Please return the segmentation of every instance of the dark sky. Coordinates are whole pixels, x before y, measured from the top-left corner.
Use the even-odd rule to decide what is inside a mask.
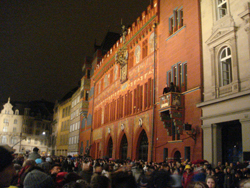
[[[82,75],[81,68],[83,60],[85,56],[92,56],[94,51],[94,41],[96,40],[98,45],[100,45],[108,30],[121,33],[121,17],[124,25],[131,25],[137,19],[150,3],[150,0],[14,0],[0,0],[0,101],[7,101],[8,97],[11,97],[11,101],[23,101],[44,99],[52,102],[63,97],[69,91],[76,86]]]

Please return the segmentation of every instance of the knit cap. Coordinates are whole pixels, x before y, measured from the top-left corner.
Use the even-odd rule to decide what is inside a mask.
[[[42,163],[42,159],[40,158],[38,158],[35,160],[36,164],[41,164]]]
[[[43,172],[39,170],[35,169],[33,170],[27,174],[24,180],[24,188],[54,188],[55,186],[53,180],[50,176]]]

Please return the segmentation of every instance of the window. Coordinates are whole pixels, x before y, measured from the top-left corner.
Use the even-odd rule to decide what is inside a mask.
[[[13,144],[13,145],[17,143],[17,138],[16,137],[12,137],[11,140],[11,144]]]
[[[8,119],[4,119],[4,123],[8,124],[9,122],[9,120]]]
[[[142,46],[143,44],[142,49],[143,47],[142,52],[142,58],[145,58],[147,56],[148,50],[148,41],[146,40],[144,40]]]
[[[138,64],[140,60],[141,53],[141,49],[139,45],[138,44],[135,50],[135,64]]]
[[[90,70],[88,68],[87,73],[87,77],[89,80],[90,76]]]
[[[6,136],[2,136],[2,141],[3,145],[5,143],[7,143],[7,137]]]
[[[15,110],[15,115],[19,115],[19,110]]]
[[[7,130],[8,132],[7,127],[3,127],[3,132],[7,132]]]
[[[34,144],[38,144],[38,139],[35,139],[35,140]]]
[[[219,19],[223,17],[227,14],[227,0],[217,0],[217,4],[218,18]]]
[[[174,33],[183,26],[183,9],[182,7],[177,10],[177,8],[173,10],[173,14],[169,17],[169,33],[172,34]]]
[[[187,63],[185,62],[183,63],[179,62],[171,67],[171,70],[167,72],[167,80],[166,82],[169,86],[172,81],[176,86],[177,91],[182,92],[187,90]]]
[[[86,94],[85,101],[88,101],[89,93],[89,91],[86,91]]]
[[[16,132],[16,127],[13,127],[13,132]]]
[[[30,145],[31,141],[31,138],[28,138],[28,142]]]
[[[231,51],[229,47],[224,47],[221,52],[220,55],[219,60],[220,64],[220,68],[221,72],[220,73],[220,77],[221,81],[220,82],[220,86],[224,86],[230,84],[232,82],[232,78],[231,61]]]
[[[40,140],[40,145],[43,145],[43,140]]]
[[[181,7],[178,11],[177,24],[178,22],[178,29],[182,27],[183,25],[183,10]]]

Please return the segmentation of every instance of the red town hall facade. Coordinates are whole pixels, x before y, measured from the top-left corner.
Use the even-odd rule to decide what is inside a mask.
[[[92,73],[90,83],[88,114],[82,118],[80,133],[79,148],[85,149],[90,147],[90,155],[94,158],[100,158],[104,157],[120,159],[142,159],[146,161],[153,161],[162,162],[165,158],[179,160],[189,159],[193,160],[202,158],[202,151],[201,110],[196,107],[197,103],[201,102],[202,88],[200,23],[199,16],[199,0],[191,0],[187,2],[183,0],[155,1],[142,14],[130,28],[123,28],[123,34],[113,47],[103,57],[96,55],[92,63]],[[176,86],[176,91],[163,94],[163,88],[173,82]]]

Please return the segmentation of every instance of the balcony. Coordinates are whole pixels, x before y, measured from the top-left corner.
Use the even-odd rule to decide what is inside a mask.
[[[168,92],[170,93],[167,93],[159,97],[160,99],[160,110],[159,110],[160,112],[164,111],[173,110],[179,110],[184,109],[184,98],[182,94],[180,93],[172,92]]]
[[[173,131],[173,129],[175,129],[174,133],[182,134],[183,130],[184,107],[184,98],[182,94],[180,93],[172,92],[170,92],[160,96],[160,110],[159,108],[160,115],[160,119],[163,123],[164,128],[166,128],[169,136],[172,135]]]

